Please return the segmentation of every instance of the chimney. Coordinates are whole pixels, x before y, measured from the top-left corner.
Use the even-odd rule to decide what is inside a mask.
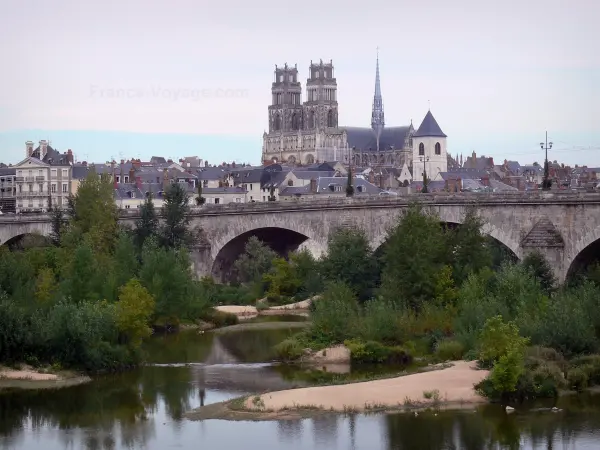
[[[369,183],[373,184],[375,180],[374,179],[374,173],[372,169],[369,173],[368,179]]]
[[[489,186],[489,177],[490,176],[486,175],[481,178],[481,182],[485,187]]]
[[[141,176],[137,176],[136,178],[135,176],[135,181],[137,189],[141,190],[142,186]]]
[[[87,168],[87,161],[83,161],[82,164],[82,166],[86,166]]]
[[[129,171],[129,182],[132,183],[134,182],[135,178],[135,169],[132,164],[132,166]]]
[[[68,149],[67,154],[67,158],[68,162],[72,165],[74,161],[73,153],[71,149]]]
[[[234,162],[236,161],[232,162],[232,168],[236,168],[236,163]]]
[[[311,193],[316,194],[317,192],[317,180],[313,178],[310,181],[310,189]]]
[[[209,167],[209,162],[207,161],[204,162],[204,167]]]
[[[39,143],[40,149],[40,153],[39,158],[41,161],[45,157],[47,153],[48,141],[46,140],[40,140]]]
[[[33,152],[33,141],[27,141],[26,144],[26,157],[31,157]]]

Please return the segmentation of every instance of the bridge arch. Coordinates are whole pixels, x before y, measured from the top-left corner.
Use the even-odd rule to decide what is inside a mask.
[[[522,259],[523,255],[519,240],[512,234],[512,231],[508,232],[494,225],[484,216],[482,216],[484,223],[482,231],[509,249],[518,259]],[[453,224],[462,225],[466,212],[464,207],[442,207],[433,209],[439,218],[441,223]],[[388,235],[387,231],[376,235],[371,242],[371,246],[374,251],[378,251],[386,240]]]
[[[46,237],[49,237],[51,233],[51,224],[46,222],[38,221],[40,222],[20,222],[16,222],[6,223],[0,226],[0,245],[9,245],[27,235],[34,235]]]
[[[600,262],[600,225],[584,234],[578,238],[564,257],[564,278],[568,279],[569,277],[573,276],[576,272],[585,268],[590,264],[596,262]]]
[[[326,240],[316,233],[309,227],[298,226],[293,224],[277,223],[272,220],[265,220],[265,215],[262,219],[250,221],[241,226],[233,227],[211,243],[211,275],[216,279],[224,280],[231,276],[234,261],[244,252],[245,245],[252,236],[256,237],[282,256],[286,256],[291,251],[307,248],[316,258],[325,252],[327,247]],[[272,219],[268,215],[266,218]]]

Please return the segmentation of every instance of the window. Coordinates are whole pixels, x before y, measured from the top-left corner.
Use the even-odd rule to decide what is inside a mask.
[[[22,193],[22,186],[20,183],[18,186],[19,193]]]
[[[424,156],[424,145],[425,144],[421,143],[419,145],[419,154],[420,156]]]
[[[68,177],[68,169],[62,169],[62,177]]]
[[[220,200],[218,197],[214,199],[214,203],[217,204],[221,203],[220,202]]]
[[[239,197],[235,199],[236,204],[237,203],[241,203],[241,197],[240,199]]]
[[[40,176],[43,176],[43,171],[41,168],[38,172],[39,177]]]
[[[56,178],[57,176],[57,169],[51,169],[51,176],[52,178]]]
[[[341,192],[342,190],[342,186],[338,185],[336,185],[335,188],[335,192]]]
[[[252,186],[254,185],[250,184],[250,190],[254,189],[253,188]]]
[[[65,183],[63,183],[62,186],[62,191],[63,193],[67,193],[68,191],[68,185]]]
[[[29,184],[28,186],[29,188],[29,192],[33,192],[33,184]]]
[[[435,145],[435,154],[437,155],[441,155],[441,146],[439,142],[438,141]]]
[[[45,184],[41,183],[39,185],[39,192],[43,192],[44,190],[44,185]]]
[[[129,178],[130,177],[126,176],[124,178],[124,183],[129,183]],[[173,180],[170,181],[173,182]]]
[[[125,209],[130,209],[130,205],[125,205]]]
[[[264,195],[263,197],[263,201],[266,201],[266,197]]]
[[[52,183],[54,184],[51,184],[51,192],[54,193],[56,192],[56,184]]]

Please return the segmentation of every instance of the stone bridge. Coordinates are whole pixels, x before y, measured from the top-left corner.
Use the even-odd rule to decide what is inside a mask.
[[[600,256],[600,193],[553,193],[537,192],[506,194],[420,194],[399,197],[351,198],[330,199],[308,202],[282,202],[220,205],[206,205],[201,208],[191,208],[191,225],[197,232],[197,244],[192,252],[195,268],[199,275],[212,275],[218,278],[226,277],[233,263],[242,252],[245,244],[251,236],[256,236],[281,254],[302,247],[309,249],[316,257],[326,250],[328,234],[336,227],[350,225],[362,227],[371,241],[372,248],[376,249],[385,241],[388,229],[398,220],[399,213],[413,202],[417,202],[438,215],[442,223],[461,224],[468,207],[475,207],[485,223],[485,232],[506,246],[520,259],[537,247],[551,263],[559,280],[564,281],[570,271]],[[43,215],[21,216],[0,216],[0,244],[8,243],[24,234],[33,233],[48,235],[50,231],[49,217]],[[123,210],[120,217],[120,221],[133,225],[139,216],[137,211]]]

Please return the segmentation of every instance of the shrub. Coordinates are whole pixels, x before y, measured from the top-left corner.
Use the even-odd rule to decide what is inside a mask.
[[[576,367],[570,369],[567,374],[567,379],[569,387],[577,391],[581,391],[587,388],[589,380],[585,365],[584,366]]]
[[[303,347],[300,342],[296,339],[292,338],[288,338],[276,345],[274,349],[277,357],[284,361],[293,361],[298,359],[302,356],[304,352]]]
[[[460,342],[453,340],[449,340],[447,341],[443,341],[438,343],[435,353],[436,357],[443,361],[454,360],[458,360],[462,359],[464,352],[464,346]]]
[[[600,384],[600,355],[586,355],[588,356],[583,356],[573,359],[570,363],[571,367],[579,367],[583,368],[586,372],[588,376],[589,385],[596,385]]]
[[[210,309],[204,313],[200,318],[205,321],[213,324],[217,327],[221,327],[233,325],[240,323],[238,317],[234,314],[224,312],[213,309]]]
[[[495,390],[503,394],[515,392],[519,378],[524,372],[524,367],[523,356],[517,349],[513,349],[501,356],[495,364],[489,377]]]
[[[319,301],[313,302],[314,308],[312,315],[312,323],[311,332],[314,339],[320,342],[328,344],[335,344],[343,342],[345,339],[353,337],[358,317],[358,305],[357,300],[352,290],[347,286],[340,282],[334,282],[328,286]]]
[[[397,346],[390,347],[373,341],[362,342],[357,340],[348,340],[343,343],[350,349],[352,361],[356,363],[378,363],[399,364],[403,365],[412,362],[412,357],[405,348]]]
[[[501,316],[496,316],[487,320],[480,335],[479,350],[479,356],[480,364],[484,367],[491,367],[504,356],[511,352],[517,354],[521,354],[521,360],[523,357],[523,352],[527,343],[527,339],[520,337],[518,327],[513,323],[504,323]],[[516,357],[512,356],[504,364],[508,363]]]

